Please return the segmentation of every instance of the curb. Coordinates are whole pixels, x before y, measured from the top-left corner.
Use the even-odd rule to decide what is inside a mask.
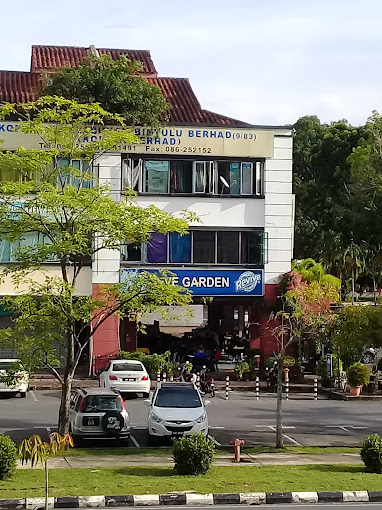
[[[260,492],[246,493],[206,494],[184,493],[141,495],[92,496],[49,498],[48,504],[50,508],[92,508],[133,506],[137,507],[158,506],[173,506],[180,505],[197,506],[228,505],[237,504],[249,505],[272,504],[297,504],[353,502],[382,502],[382,491],[341,491],[337,492],[274,492],[268,493]],[[44,498],[26,498],[24,499],[0,499],[0,510],[44,510]]]

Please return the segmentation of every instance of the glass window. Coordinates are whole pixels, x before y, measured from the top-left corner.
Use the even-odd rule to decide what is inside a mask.
[[[170,187],[172,193],[192,193],[192,161],[175,160],[170,162],[170,168],[171,178]]]
[[[127,243],[127,244],[121,246],[121,256],[122,260],[127,261],[129,261],[140,262],[142,257],[142,248],[141,243]]]
[[[170,233],[170,263],[191,263],[191,235],[189,234],[181,236],[180,234],[176,233]]]
[[[253,193],[253,185],[252,181],[253,177],[253,164],[251,163],[242,163],[241,166],[241,193],[244,194],[248,194],[248,195]]]
[[[219,195],[228,194],[230,194],[230,163],[222,161],[218,161],[217,163],[218,181],[218,187],[217,185]]]
[[[194,190],[193,188],[194,193],[205,193],[206,191],[207,176],[206,175],[206,166],[205,162],[194,162],[193,167],[193,176]]]
[[[267,262],[266,258],[267,244],[267,237],[265,232],[259,232],[250,231],[246,232],[242,232],[241,239],[241,262],[250,264],[261,265]]]
[[[9,241],[5,240],[0,240],[0,262],[8,262],[10,261],[11,251],[11,244]]]
[[[144,369],[143,365],[136,363],[122,362],[120,363],[113,363],[111,370],[115,372],[121,372],[128,371],[133,372],[137,371],[141,372],[145,370]]]
[[[112,410],[122,411],[122,406],[121,397],[107,397],[92,395],[94,396],[87,396],[85,399],[85,403],[82,412],[86,413],[103,412],[107,411]]]
[[[240,194],[241,186],[241,164],[236,162],[234,163],[230,163],[229,181],[230,187],[230,194],[233,195],[238,195]]]
[[[215,231],[193,231],[193,263],[215,263]]]
[[[235,232],[233,231],[229,232],[217,231],[217,263],[238,264],[239,262],[239,232]]]
[[[255,165],[255,194],[258,195],[262,195],[263,193],[263,163],[261,162],[256,162]]]
[[[57,179],[58,184],[61,188],[66,185],[71,185],[77,188],[91,188],[91,176],[89,172],[91,172],[91,168],[87,162],[79,160],[70,160],[66,158],[62,158],[58,160],[58,167],[62,169]]]
[[[134,159],[130,158],[122,161],[122,190],[128,188],[135,191],[139,191],[139,184],[142,168],[142,159]]]
[[[149,193],[168,193],[169,167],[169,161],[154,161],[150,160],[144,162],[145,166],[145,183],[146,181],[145,191]]]
[[[202,407],[202,404],[198,392],[194,389],[186,387],[183,388],[175,385],[172,387],[163,387],[159,390],[154,404],[156,407],[173,408],[197,408]]]
[[[149,241],[147,245],[147,263],[167,263],[167,235],[158,233],[152,233]]]

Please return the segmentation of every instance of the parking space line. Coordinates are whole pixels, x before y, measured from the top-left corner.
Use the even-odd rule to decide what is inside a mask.
[[[140,448],[142,447],[140,445],[134,436],[132,435],[130,435],[130,438],[133,443],[134,443],[135,447]]]
[[[213,440],[216,446],[221,446],[221,442],[220,444],[214,437],[209,434],[208,437],[210,440],[211,438],[212,442]]]
[[[286,434],[283,434],[283,436],[297,446],[301,446],[301,444]]]
[[[38,400],[33,390],[30,390],[29,393],[31,394],[34,401],[37,402]]]

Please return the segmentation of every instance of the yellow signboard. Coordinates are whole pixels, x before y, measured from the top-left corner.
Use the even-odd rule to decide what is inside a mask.
[[[135,128],[131,131],[138,137],[139,143],[128,145],[123,145],[119,148],[120,152],[153,155],[164,154],[182,156],[203,156],[242,157],[246,158],[261,157],[272,157],[274,148],[274,131],[249,128],[177,126],[167,126],[156,132],[146,128]],[[21,146],[28,148],[46,148],[43,140],[36,135],[21,133],[15,129],[17,122],[2,122],[0,126],[0,138],[3,142],[2,149],[14,150]],[[79,143],[86,143],[90,141],[95,141],[101,138],[104,127],[100,126],[92,129],[92,135],[83,139]]]

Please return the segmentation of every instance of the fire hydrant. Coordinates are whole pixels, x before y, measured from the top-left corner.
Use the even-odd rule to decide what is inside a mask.
[[[239,463],[241,462],[241,445],[242,447],[245,443],[246,442],[242,439],[237,439],[230,441],[230,445],[233,445],[235,448],[234,453],[235,451],[235,458],[234,462]]]

